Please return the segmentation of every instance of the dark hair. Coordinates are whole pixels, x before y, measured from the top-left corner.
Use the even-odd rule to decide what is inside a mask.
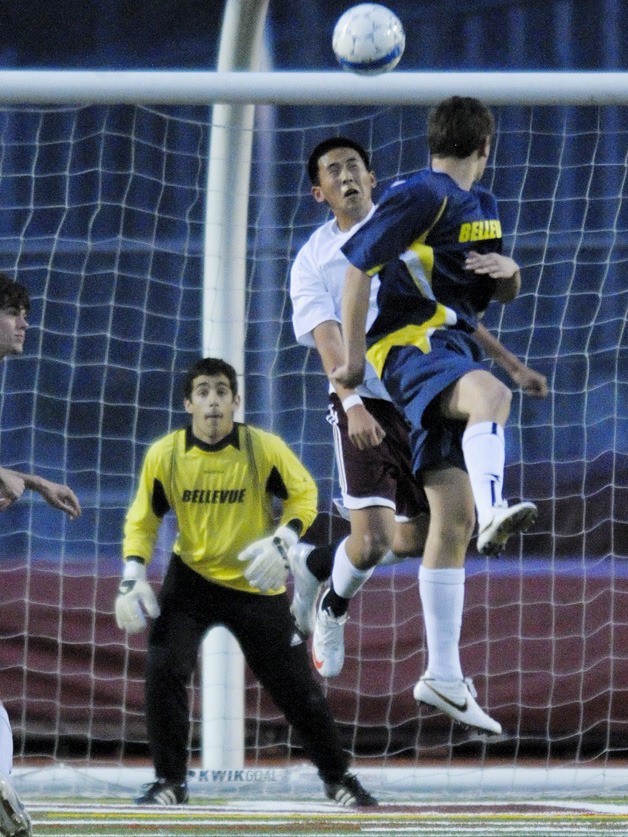
[[[234,397],[238,394],[237,375],[235,368],[225,361],[220,358],[201,358],[193,363],[187,371],[185,377],[183,387],[184,397],[190,401],[192,395],[194,380],[201,375],[212,376],[224,375],[228,379],[231,391]]]
[[[14,307],[21,310],[24,309],[27,313],[30,309],[30,302],[28,290],[22,285],[15,281],[5,274],[0,271],[0,309],[4,309],[10,307]]]
[[[321,142],[314,148],[309,157],[307,165],[308,176],[312,185],[319,185],[319,162],[320,158],[330,151],[337,148],[350,148],[356,151],[363,161],[368,172],[370,169],[370,160],[367,152],[362,145],[355,141],[344,137],[331,137]]]
[[[454,157],[462,159],[480,149],[484,141],[492,138],[495,128],[494,117],[489,108],[476,98],[453,96],[442,101],[429,112],[427,125],[428,129],[428,142],[430,154],[441,157]]]

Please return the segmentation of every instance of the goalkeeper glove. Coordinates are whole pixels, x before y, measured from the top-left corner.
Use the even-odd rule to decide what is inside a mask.
[[[137,633],[146,627],[146,620],[142,607],[151,618],[159,617],[160,611],[155,594],[146,580],[146,569],[145,565],[134,560],[127,560],[125,564],[123,575],[115,602],[115,614],[118,627],[130,634]]]
[[[273,535],[255,542],[250,545],[237,556],[240,561],[251,561],[244,571],[244,576],[251,585],[262,592],[279,589],[284,585],[288,575],[289,566],[288,559],[288,550],[298,542],[298,536],[294,530],[287,526],[280,526]]]

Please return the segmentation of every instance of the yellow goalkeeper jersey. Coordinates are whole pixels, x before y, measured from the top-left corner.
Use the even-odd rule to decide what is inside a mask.
[[[139,556],[149,564],[163,517],[171,509],[176,516],[178,531],[173,550],[183,561],[208,580],[239,590],[260,593],[244,578],[245,563],[238,561],[238,554],[249,544],[272,533],[277,526],[296,519],[302,523],[304,533],[315,519],[317,512],[317,487],[311,475],[283,440],[274,434],[242,423],[235,423],[232,432],[217,445],[209,445],[194,437],[190,427],[177,430],[157,440],[148,449],[141,471],[136,495],[127,513],[124,530],[123,556]],[[281,517],[277,522],[272,499],[277,497],[282,503]]]

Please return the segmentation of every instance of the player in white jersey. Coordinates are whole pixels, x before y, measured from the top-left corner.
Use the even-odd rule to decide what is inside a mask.
[[[0,701],[0,836],[5,837],[30,837],[32,832],[30,818],[16,792],[10,779],[13,757],[13,741],[11,725],[4,705]],[[28,323],[26,318],[30,307],[28,289],[0,272],[0,360],[10,355],[22,354]],[[79,501],[72,490],[67,486],[51,482],[35,474],[26,474],[0,467],[0,511],[6,509],[21,497],[25,489],[36,490],[50,505],[65,512],[72,520],[81,513]]]
[[[289,554],[295,581],[293,612],[301,631],[313,634],[312,654],[315,666],[324,677],[339,674],[344,660],[344,630],[349,602],[379,565],[422,553],[428,525],[428,507],[422,487],[413,474],[407,425],[401,418],[373,368],[367,363],[363,382],[353,389],[330,384],[329,420],[332,426],[343,502],[350,519],[350,535],[335,548],[298,546]],[[334,217],[317,229],[299,251],[291,269],[290,293],[293,305],[293,325],[298,342],[318,349],[327,376],[345,360],[340,328],[342,295],[348,263],[340,248],[373,213],[372,190],[376,183],[366,151],[355,141],[337,136],[319,144],[309,157],[308,168],[314,200],[328,205]],[[508,371],[515,382],[530,394],[545,395],[548,387],[542,375],[528,369],[481,326],[476,336],[489,354]],[[453,636],[446,607],[441,601],[447,579],[428,579],[425,572],[420,587],[429,649],[431,637]],[[464,722],[484,731],[497,732],[501,728],[476,705],[469,705]],[[378,280],[374,276],[367,326],[374,320]],[[331,585],[316,608],[319,590],[329,576],[332,557]]]

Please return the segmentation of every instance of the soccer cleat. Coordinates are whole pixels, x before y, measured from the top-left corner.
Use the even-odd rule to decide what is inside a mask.
[[[493,517],[480,531],[477,538],[477,550],[482,554],[492,556],[499,555],[503,550],[508,539],[513,535],[526,531],[532,527],[537,517],[537,508],[532,502],[522,502],[509,507],[505,504],[496,507]]]
[[[417,701],[437,709],[448,715],[454,720],[463,725],[491,735],[499,735],[502,731],[502,726],[481,709],[476,700],[477,693],[470,677],[460,680],[439,680],[426,673],[421,678],[414,687],[414,696]]]
[[[312,656],[314,665],[319,674],[324,677],[332,677],[338,675],[343,668],[345,652],[344,645],[344,626],[348,618],[347,614],[336,618],[330,611],[322,608],[323,598],[318,608],[313,635],[312,648]]]
[[[4,837],[31,837],[32,833],[31,820],[11,782],[3,776],[0,780],[0,834]]]
[[[325,782],[325,792],[327,797],[344,806],[353,807],[373,807],[378,805],[377,800],[363,788],[356,776],[347,772],[338,782]]]
[[[322,584],[310,571],[307,566],[306,559],[315,547],[310,544],[299,542],[288,550],[288,560],[294,583],[294,590],[291,608],[298,630],[305,636],[311,635],[314,629],[316,618],[316,604]]]
[[[135,801],[137,805],[156,805],[169,806],[186,804],[189,799],[186,782],[181,784],[168,782],[162,779],[159,779],[143,787],[144,792],[142,796],[138,797]]]

